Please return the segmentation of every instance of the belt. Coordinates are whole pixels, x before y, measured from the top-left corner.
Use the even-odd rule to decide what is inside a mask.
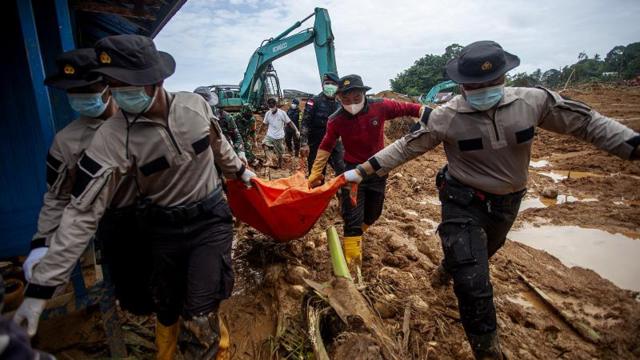
[[[176,224],[181,224],[188,223],[195,219],[199,219],[203,214],[207,214],[217,206],[223,200],[222,193],[222,187],[218,187],[207,197],[199,201],[183,205],[168,207],[163,207],[152,205],[146,207],[142,207],[139,212],[139,216],[143,217],[145,220],[159,223]]]

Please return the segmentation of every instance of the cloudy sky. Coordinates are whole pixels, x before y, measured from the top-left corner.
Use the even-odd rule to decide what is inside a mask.
[[[597,53],[604,57],[612,47],[640,41],[640,0],[487,0],[483,1],[383,0],[336,0],[320,1],[298,0],[189,0],[156,37],[157,47],[172,54],[177,62],[177,71],[165,84],[171,90],[193,90],[196,86],[225,83],[240,83],[250,56],[264,39],[276,36],[297,21],[312,13],[315,7],[326,7],[330,14],[335,41],[337,66],[340,75],[358,72],[376,92],[390,87],[389,80],[426,54],[442,54],[446,46],[453,43],[464,45],[477,40],[495,40],[522,59],[519,71],[555,68],[576,62],[578,53],[585,51],[590,57]],[[291,88],[315,93],[320,90],[319,76],[312,46],[308,46],[274,62],[283,88]],[[300,29],[314,25],[311,18]]]

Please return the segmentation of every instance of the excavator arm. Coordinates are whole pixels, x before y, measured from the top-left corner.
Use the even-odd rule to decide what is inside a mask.
[[[273,61],[312,43],[315,49],[317,63],[320,77],[326,72],[336,72],[335,52],[333,42],[334,38],[332,33],[330,20],[327,9],[316,8],[314,12],[302,20],[297,22],[275,38],[268,39],[254,52],[248,64],[242,81],[240,85],[240,96],[243,102],[256,105],[261,101],[260,96],[262,87],[263,75]],[[315,15],[314,27],[302,31],[293,35],[287,36],[304,22]]]

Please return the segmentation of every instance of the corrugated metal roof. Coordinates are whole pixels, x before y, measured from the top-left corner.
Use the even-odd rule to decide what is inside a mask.
[[[187,0],[140,0],[118,1],[99,0],[91,1],[77,1],[70,1],[69,5],[75,24],[75,30],[78,47],[91,46],[99,39],[106,36],[118,34],[137,34],[154,37],[175,13],[176,13]]]

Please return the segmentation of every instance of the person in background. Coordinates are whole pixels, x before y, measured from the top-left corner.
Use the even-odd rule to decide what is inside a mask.
[[[285,142],[288,152],[295,155],[295,157],[299,157],[300,145],[300,137],[296,136],[296,132],[290,127],[285,128]],[[287,115],[291,120],[294,124],[297,129],[300,129],[300,118],[299,99],[294,98],[291,103],[290,107],[287,111]]]
[[[355,183],[386,175],[392,170],[443,143],[448,163],[437,175],[436,182],[441,203],[442,217],[438,230],[445,258],[434,274],[432,285],[437,286],[448,284],[453,277],[453,288],[458,301],[461,322],[476,359],[503,359],[504,355],[500,347],[490,274],[489,259],[502,247],[518,213],[521,201],[526,192],[530,158],[536,127],[562,134],[568,134],[592,143],[601,149],[624,159],[640,159],[640,134],[614,120],[602,115],[583,103],[565,98],[553,91],[543,88],[505,87],[505,73],[521,64],[518,57],[505,51],[498,43],[491,41],[478,41],[464,47],[459,56],[449,61],[445,68],[450,78],[460,84],[462,93],[433,111],[417,132],[409,134],[380,151],[344,175]]]
[[[332,72],[328,72],[322,75],[322,92],[309,99],[305,105],[302,122],[301,133],[301,155],[307,157],[307,164],[308,172],[310,173],[318,151],[320,144],[326,133],[328,118],[340,108],[340,104],[336,100],[336,93],[338,89],[338,83],[339,79],[338,75]],[[345,168],[344,159],[344,148],[341,141],[338,139],[328,161],[334,171],[335,175],[339,175],[344,172]],[[326,166],[321,174],[326,174]]]
[[[203,97],[211,107],[214,114],[218,119],[218,122],[228,142],[232,144],[234,150],[238,156],[246,166],[248,163],[244,145],[244,142],[233,117],[215,104],[209,88],[205,86],[202,86],[195,89],[193,92]]]
[[[269,108],[264,116],[263,124],[268,125],[267,133],[263,141],[263,145],[265,148],[265,152],[268,150],[274,152],[277,159],[277,167],[281,169],[284,151],[285,126],[290,127],[295,133],[296,137],[300,137],[300,133],[291,120],[284,111],[278,108],[276,100],[274,98],[270,98],[267,102]]]
[[[258,160],[253,151],[257,148],[256,121],[252,109],[250,105],[243,105],[239,113],[236,113],[234,117],[237,127],[243,140],[245,152],[249,164],[255,167],[258,163]]]

